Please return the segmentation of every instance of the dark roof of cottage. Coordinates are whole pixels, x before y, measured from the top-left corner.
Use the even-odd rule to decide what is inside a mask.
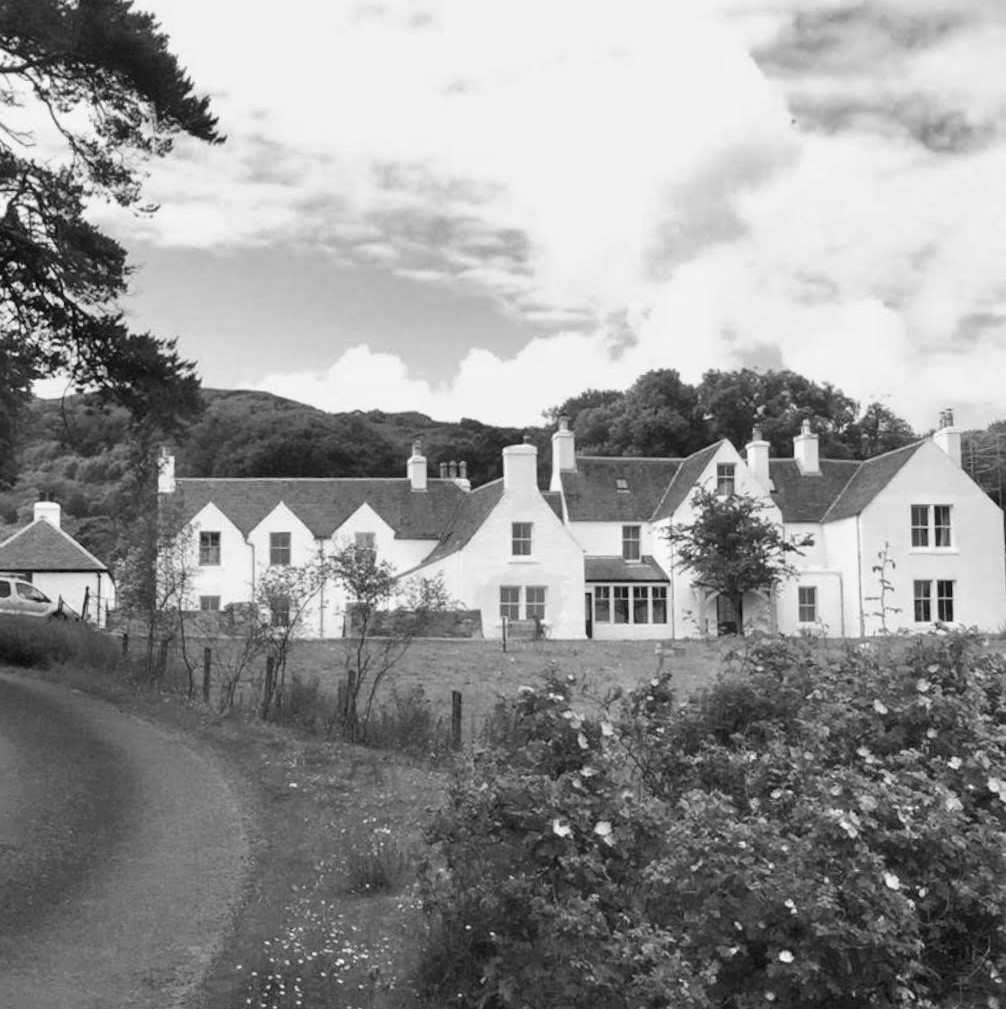
[[[565,471],[560,474],[570,521],[632,521],[641,522],[649,520],[671,481],[683,462],[679,459],[663,458],[576,456],[576,471]],[[627,490],[619,491],[616,484],[619,479],[626,480]]]
[[[45,519],[38,519],[0,543],[0,570],[33,572],[52,571],[84,572],[88,571],[107,572],[108,568],[64,531],[58,529]]]
[[[652,556],[644,555],[639,562],[629,562],[618,556],[585,556],[585,582],[669,582],[668,576]]]
[[[560,492],[543,491],[541,493],[543,498],[561,522],[563,518],[562,505],[562,496]]]
[[[774,487],[771,497],[780,509],[784,521],[815,523],[822,521],[825,514],[857,471],[862,463],[852,460],[820,460],[820,476],[803,476],[794,459],[771,459],[770,464],[770,474]]]
[[[365,502],[395,531],[398,539],[439,539],[458,504],[469,496],[451,480],[429,479],[426,492],[414,492],[407,478],[183,478],[177,480],[175,498],[181,505],[180,521],[187,522],[209,503],[214,503],[246,536],[282,502],[319,538],[328,538]]]
[[[654,521],[672,516],[677,509],[684,501],[705,469],[713,458],[725,439],[721,440],[689,456],[683,460],[663,496],[653,510],[652,517]]]
[[[832,521],[850,517],[861,513],[866,507],[918,450],[925,441],[920,441],[862,462],[855,473],[823,517],[823,521]]]

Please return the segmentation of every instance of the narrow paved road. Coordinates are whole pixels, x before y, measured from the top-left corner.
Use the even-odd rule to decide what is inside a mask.
[[[28,1009],[170,1009],[185,1006],[209,965],[241,895],[249,849],[236,798],[218,769],[175,737],[92,697],[17,675],[0,673],[0,1005]]]

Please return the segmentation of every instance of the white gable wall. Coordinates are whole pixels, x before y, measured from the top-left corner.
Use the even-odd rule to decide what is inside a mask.
[[[1004,555],[1002,510],[933,442],[924,443],[861,514],[860,523],[864,596],[879,595],[879,576],[871,571],[887,541],[890,545],[888,553],[895,565],[886,575],[895,587],[887,606],[900,608],[901,613],[887,613],[888,629],[926,630],[927,625],[914,622],[913,582],[920,579],[933,582],[932,617],[936,621],[936,580],[954,581],[954,624],[996,631],[1006,620],[1006,559]],[[910,510],[912,504],[929,504],[932,525],[932,505],[951,505],[951,547],[935,548],[931,527],[929,547],[912,548]],[[864,603],[866,634],[880,631],[880,618],[869,611],[879,609],[878,602]]]
[[[797,574],[776,588],[776,624],[779,631],[786,634],[796,634],[802,632],[824,633],[830,636],[842,636],[846,615],[844,611],[844,586],[848,577],[830,557],[827,547],[825,528],[820,523],[786,523],[783,529],[788,539],[800,540],[809,535],[813,538],[813,546],[802,548],[802,554],[788,554],[788,559],[797,569]],[[816,588],[817,619],[809,622],[799,620],[799,590],[800,586]],[[850,575],[855,569],[854,563],[850,568]]]
[[[63,599],[65,603],[79,614],[83,613],[85,594],[88,598],[88,619],[104,626],[107,610],[115,607],[115,587],[110,574],[105,572],[31,572],[31,581],[41,591],[54,600]]]
[[[251,601],[253,589],[253,551],[241,532],[214,503],[209,503],[187,524],[181,538],[185,548],[184,562],[190,573],[190,589],[185,607],[198,608],[200,595],[219,596],[222,608],[231,603]],[[220,532],[220,565],[199,565],[199,541],[201,532]]]

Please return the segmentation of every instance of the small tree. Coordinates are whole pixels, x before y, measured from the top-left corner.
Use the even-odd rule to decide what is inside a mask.
[[[452,608],[455,604],[449,599],[441,577],[430,579],[414,579],[407,583],[399,583],[390,564],[378,560],[373,549],[349,544],[328,559],[327,570],[332,580],[344,590],[348,598],[346,636],[350,641],[345,653],[346,680],[341,708],[336,714],[336,719],[341,719],[343,732],[351,741],[363,741],[379,687],[427,625],[432,614]],[[388,615],[382,625],[378,620],[378,613],[388,605],[399,596],[406,606]]]
[[[810,534],[799,538],[787,537],[781,528],[765,514],[767,507],[762,500],[744,494],[720,495],[708,488],[698,487],[691,498],[696,517],[691,524],[672,526],[666,535],[676,550],[678,567],[692,572],[696,586],[710,592],[722,594],[732,602],[739,616],[744,594],[751,591],[767,591],[792,577],[797,570],[789,558],[814,544]]]

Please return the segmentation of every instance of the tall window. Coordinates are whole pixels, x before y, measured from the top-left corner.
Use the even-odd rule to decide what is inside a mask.
[[[199,565],[204,566],[217,565],[221,563],[220,532],[199,532]]]
[[[520,616],[520,586],[500,586],[500,617],[509,620],[519,620]]]
[[[911,547],[927,547],[929,543],[929,505],[911,505]]]
[[[532,523],[528,522],[514,522],[512,525],[512,556],[530,556],[532,544]]]
[[[365,551],[373,555],[376,553],[376,534],[372,532],[356,532],[354,539],[356,550]]]
[[[666,586],[652,586],[652,620],[654,624],[667,624],[667,590]]]
[[[200,610],[208,612],[220,610],[221,597],[217,595],[212,595],[208,596],[204,595],[199,597]]]
[[[526,619],[532,619],[545,620],[545,607],[546,587],[540,586],[528,586],[526,589]]]
[[[802,623],[811,623],[816,621],[817,617],[817,591],[815,586],[798,586],[798,621]]]
[[[717,483],[717,494],[725,496],[732,496],[735,492],[735,464],[731,463],[721,463],[717,465],[716,475]]]
[[[632,591],[633,601],[633,623],[638,624],[649,623],[649,591],[648,586],[634,586]]]
[[[954,618],[954,582],[950,580],[937,580],[937,620],[944,622],[952,622]]]
[[[270,607],[271,625],[274,627],[288,627],[291,622],[291,606],[289,597],[283,596],[276,596],[270,600]]]
[[[622,553],[623,559],[630,561],[636,561],[640,560],[641,554],[641,527],[638,525],[622,525]]]
[[[629,624],[629,586],[625,585],[621,586],[617,585],[613,587],[613,607],[614,623],[619,624]]]
[[[609,586],[596,586],[594,590],[594,621],[606,623],[611,622],[611,590]]]
[[[277,566],[288,566],[291,562],[291,534],[288,532],[275,532],[270,534],[270,565]]]
[[[913,585],[913,598],[914,620],[918,623],[928,623],[932,621],[932,585],[930,581],[914,580]]]
[[[949,505],[933,505],[933,514],[934,546],[939,547],[951,547],[951,509]]]

